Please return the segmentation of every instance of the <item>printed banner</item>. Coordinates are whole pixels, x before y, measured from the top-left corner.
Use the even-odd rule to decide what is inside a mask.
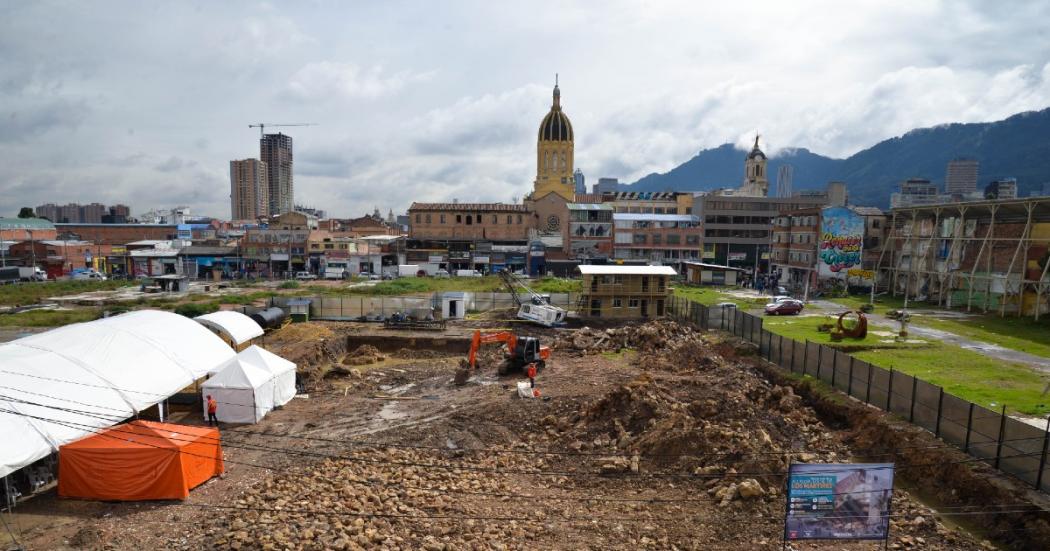
[[[845,279],[850,268],[861,268],[862,256],[862,248],[865,226],[863,217],[846,207],[830,207],[822,209],[821,234],[818,269],[818,277]]]
[[[824,539],[848,539],[885,540],[888,536],[894,472],[894,463],[880,464],[792,464],[789,470],[785,540]]]

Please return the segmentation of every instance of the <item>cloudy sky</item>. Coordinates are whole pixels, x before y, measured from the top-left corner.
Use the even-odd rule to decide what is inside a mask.
[[[959,121],[988,121],[1050,105],[1050,2],[879,1],[865,2],[616,1],[338,2],[27,2],[0,0],[0,214],[13,215],[19,206],[53,202],[127,202],[135,213],[187,204],[195,213],[229,217],[228,160],[258,156],[258,131],[248,123],[313,122],[319,126],[286,129],[295,139],[295,199],[340,216],[359,215],[375,207],[402,211],[413,201],[509,201],[527,194],[535,173],[535,130],[549,107],[554,74],[560,72],[563,104],[576,130],[576,163],[591,183],[603,175],[629,182],[651,172],[665,172],[703,149],[731,141],[743,146],[759,131],[770,153],[786,147],[805,147],[825,155],[844,156],[916,127]]]

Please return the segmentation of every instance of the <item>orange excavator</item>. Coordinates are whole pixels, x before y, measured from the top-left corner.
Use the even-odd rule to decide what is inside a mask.
[[[498,374],[505,375],[514,371],[525,371],[529,364],[536,364],[537,372],[542,371],[551,355],[550,347],[540,345],[538,338],[527,336],[519,336],[510,332],[484,333],[475,330],[471,343],[471,347],[468,356],[468,366],[471,371],[476,370],[477,354],[482,344],[491,343],[505,343],[505,356],[498,368]]]

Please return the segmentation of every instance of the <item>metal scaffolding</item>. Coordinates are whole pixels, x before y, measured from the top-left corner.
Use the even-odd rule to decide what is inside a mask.
[[[948,308],[965,305],[966,310],[996,311],[1000,314],[1031,315],[1036,319],[1050,312],[1050,251],[1050,196],[1023,199],[934,204],[895,208],[891,212],[891,220],[886,243],[876,266],[877,283],[893,296],[903,295],[908,300],[924,300]]]

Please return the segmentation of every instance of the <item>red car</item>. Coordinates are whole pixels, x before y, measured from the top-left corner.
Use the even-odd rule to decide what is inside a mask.
[[[804,306],[802,302],[797,300],[790,299],[788,300],[784,300],[774,303],[767,304],[765,307],[765,313],[769,315],[795,315],[799,313],[803,310]]]

